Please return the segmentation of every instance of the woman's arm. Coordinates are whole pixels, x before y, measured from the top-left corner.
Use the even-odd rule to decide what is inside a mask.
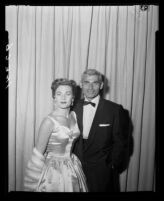
[[[43,154],[44,154],[49,138],[51,133],[53,129],[54,123],[49,118],[45,118],[42,122],[40,127],[39,130],[38,136],[36,144],[36,146],[35,146],[38,151]]]
[[[48,141],[49,138],[53,128],[53,122],[49,119],[47,118],[43,120],[40,127],[37,141],[36,145],[33,150],[31,157],[27,164],[26,171],[25,169],[24,184],[24,190],[27,191],[36,191],[37,187],[44,165],[45,159],[43,155],[47,145]]]

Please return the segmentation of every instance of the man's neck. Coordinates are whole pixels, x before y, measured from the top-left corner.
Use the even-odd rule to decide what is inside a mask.
[[[95,96],[97,97],[92,98],[88,98],[85,96],[84,95],[84,100],[91,102],[95,100],[97,98],[99,98],[99,95]]]

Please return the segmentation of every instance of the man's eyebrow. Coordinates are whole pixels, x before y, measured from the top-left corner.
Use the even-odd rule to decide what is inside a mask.
[[[99,83],[99,81],[92,81],[94,82],[90,81],[83,81],[83,83]]]

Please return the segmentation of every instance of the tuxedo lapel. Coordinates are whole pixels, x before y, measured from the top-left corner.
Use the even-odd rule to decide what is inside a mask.
[[[83,100],[81,100],[78,105],[77,110],[76,110],[78,115],[77,116],[77,120],[79,128],[81,133],[83,132]]]

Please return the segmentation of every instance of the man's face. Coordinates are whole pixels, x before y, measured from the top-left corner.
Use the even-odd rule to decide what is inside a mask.
[[[99,93],[100,89],[104,88],[103,87],[103,83],[100,83],[99,79],[97,75],[86,75],[88,74],[84,75],[82,83],[82,88],[84,96],[89,100],[91,100],[96,97]]]

